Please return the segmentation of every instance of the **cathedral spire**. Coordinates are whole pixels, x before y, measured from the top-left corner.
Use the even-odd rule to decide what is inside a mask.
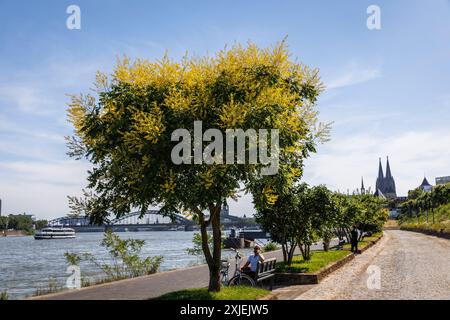
[[[389,159],[387,156],[386,172],[386,178],[391,178],[392,176],[390,168]]]
[[[376,190],[375,194],[378,195],[382,194],[383,195],[387,198],[391,199],[395,199],[397,197],[396,192],[395,182],[391,172],[391,170],[388,156],[387,158],[386,167],[386,176],[383,176],[383,171],[381,161],[381,157],[379,160],[379,170],[378,177],[376,183]]]
[[[361,194],[365,194],[365,189],[363,177],[361,179],[361,191],[360,189],[361,193]]]
[[[379,158],[379,166],[378,179],[382,179],[384,178],[383,169],[382,167],[381,158]]]

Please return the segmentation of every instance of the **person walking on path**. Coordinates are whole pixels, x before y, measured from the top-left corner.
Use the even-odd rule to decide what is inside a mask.
[[[355,253],[358,253],[358,239],[359,233],[357,228],[355,227],[357,226],[353,226],[353,228],[351,231],[350,237],[351,247],[351,251]]]

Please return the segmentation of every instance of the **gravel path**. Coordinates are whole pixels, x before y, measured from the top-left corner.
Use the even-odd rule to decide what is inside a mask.
[[[450,241],[448,240],[412,232],[396,230],[389,230],[384,232],[384,236],[377,244],[325,279],[318,285],[304,293],[297,296],[296,300],[311,299],[440,299],[450,299]],[[380,277],[376,278],[379,270]]]

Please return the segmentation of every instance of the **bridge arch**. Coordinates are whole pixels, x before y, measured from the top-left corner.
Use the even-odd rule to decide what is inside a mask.
[[[184,217],[179,214],[172,214],[171,217],[160,214],[158,210],[149,210],[140,218],[141,212],[133,212],[118,218],[113,219],[103,225],[107,226],[124,225],[167,225],[171,224],[190,225],[194,224],[194,222]],[[88,217],[66,216],[65,217],[61,217],[50,220],[47,225],[50,226],[77,226],[81,227],[86,226],[91,226],[90,221]]]
[[[158,210],[149,210],[141,217],[141,212],[133,212],[119,218],[114,219],[110,221],[109,225],[132,225],[145,224],[149,225],[154,224],[182,224],[184,225],[189,224],[193,224],[194,222],[178,214],[173,214],[170,216],[165,216],[160,214]]]

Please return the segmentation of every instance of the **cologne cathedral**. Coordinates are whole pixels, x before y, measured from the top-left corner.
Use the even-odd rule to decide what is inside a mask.
[[[378,176],[376,182],[376,188],[375,195],[383,197],[390,199],[395,199],[397,198],[395,182],[390,169],[389,158],[387,158],[386,169],[386,175],[384,175],[381,161],[380,157],[379,163]]]

